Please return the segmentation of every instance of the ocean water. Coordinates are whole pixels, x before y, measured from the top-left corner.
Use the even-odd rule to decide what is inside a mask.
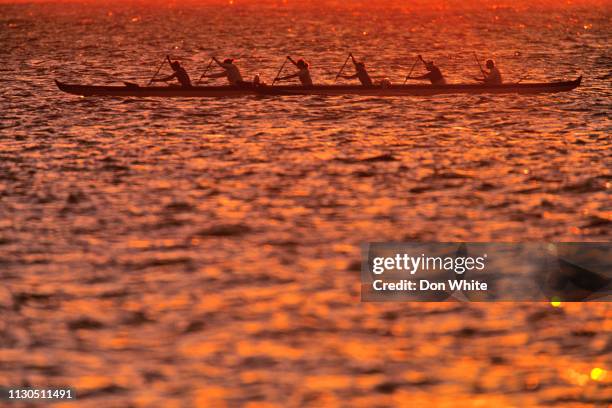
[[[314,406],[604,406],[611,400],[610,375],[597,375],[612,368],[611,309],[606,303],[578,304],[362,304],[359,300],[360,243],[377,241],[610,241],[611,229],[611,6],[605,2],[547,5],[457,7],[394,2],[366,5],[279,2],[221,5],[120,3],[0,4],[0,342],[0,385],[68,385],[77,389],[81,406]],[[549,81],[584,77],[582,86],[572,92],[546,95],[454,95],[425,98],[318,97],[187,99],[81,98],[59,92],[52,80],[94,84],[147,83],[166,54],[181,60],[196,80],[212,56],[235,57],[246,79],[257,73],[270,83],[287,54],[308,59],[315,83],[331,83],[349,51],[366,62],[373,76],[401,83],[419,53],[437,62],[450,82],[471,82],[479,71],[474,56],[495,58],[507,81]]]

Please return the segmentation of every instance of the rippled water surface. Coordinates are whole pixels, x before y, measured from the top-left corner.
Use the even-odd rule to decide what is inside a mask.
[[[593,375],[593,368],[612,369],[611,310],[607,304],[565,304],[556,309],[546,304],[363,304],[359,302],[359,244],[371,241],[608,241],[611,236],[611,12],[609,4],[555,8],[410,9],[398,2],[391,8],[364,9],[324,6],[150,6],[115,3],[91,5],[0,5],[0,277],[0,385],[72,385],[86,406],[270,406],[604,406],[612,399],[611,376]],[[374,76],[401,83],[418,53],[436,60],[451,82],[470,82],[478,73],[473,52],[496,59],[507,81],[572,79],[584,74],[583,86],[571,92],[536,96],[440,96],[427,98],[317,97],[194,99],[83,98],[59,93],[52,79],[75,83],[108,84],[127,80],[145,84],[166,53],[180,59],[196,79],[213,56],[235,56],[246,78],[258,73],[270,83],[287,53],[309,59],[315,82],[331,83],[348,50],[365,59]]]

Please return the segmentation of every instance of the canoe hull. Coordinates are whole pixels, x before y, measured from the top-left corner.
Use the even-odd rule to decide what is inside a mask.
[[[251,95],[273,96],[310,95],[332,96],[337,95],[353,95],[382,97],[405,96],[428,96],[440,94],[503,94],[507,93],[524,94],[550,93],[571,91],[580,85],[582,77],[572,81],[541,83],[509,84],[495,85],[471,84],[423,85],[393,85],[386,87],[375,86],[369,87],[350,85],[320,85],[309,87],[305,87],[293,85],[283,86],[237,87],[229,86],[213,86],[185,88],[177,86],[150,87],[128,86],[99,86],[66,84],[55,80],[56,84],[61,91],[68,93],[83,96],[151,97],[192,97],[196,98],[211,97],[235,97]]]

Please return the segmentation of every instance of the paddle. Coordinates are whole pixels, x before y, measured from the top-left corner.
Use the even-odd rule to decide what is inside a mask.
[[[411,74],[413,71],[415,67],[419,60],[419,57],[417,57],[414,62],[409,73],[406,77],[404,83],[405,85],[407,81],[410,78]]]
[[[477,52],[473,52],[474,58],[475,56],[476,61],[478,64],[480,70],[483,76],[483,78],[486,78],[486,74],[480,62],[476,53]]]
[[[349,53],[343,65],[335,78],[334,83],[337,82],[337,81],[344,69],[349,59],[350,58],[352,57],[352,53]]]
[[[286,63],[289,59],[287,56],[283,63],[277,74],[272,83],[273,86],[278,79],[283,70]]]
[[[147,85],[148,86],[150,86],[153,82],[153,81],[157,76],[163,65],[166,61],[170,62],[169,57],[167,54],[166,57],[162,61],[154,75],[150,80]]]
[[[214,57],[212,57],[208,65],[203,73],[198,80],[197,79],[196,85],[200,83],[202,79],[207,73],[211,66],[214,61]]]

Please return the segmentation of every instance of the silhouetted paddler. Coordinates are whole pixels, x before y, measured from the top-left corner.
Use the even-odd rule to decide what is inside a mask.
[[[242,76],[238,68],[234,63],[234,59],[228,58],[221,62],[214,56],[213,59],[224,71],[219,73],[206,75],[203,77],[210,78],[221,78],[226,77],[230,85],[241,85],[246,84],[243,80]]]
[[[430,80],[431,83],[435,85],[442,85],[447,83],[439,68],[435,65],[433,61],[425,61],[420,54],[418,57],[423,63],[428,71],[429,72],[425,74],[420,76],[412,77],[410,76],[406,79],[415,79],[417,80],[426,79]]]
[[[162,78],[152,79],[151,82],[166,82],[175,79],[184,87],[191,87],[191,81],[189,76],[187,72],[181,65],[178,61],[170,62],[171,67],[174,72],[172,74]]]
[[[353,79],[358,78],[363,86],[372,86],[373,83],[367,71],[364,63],[356,60],[351,53],[350,56],[355,67],[356,73],[352,75],[341,75],[339,76],[345,79]]]
[[[277,81],[281,81],[290,79],[294,78],[298,78],[303,86],[312,86],[313,84],[310,73],[309,68],[309,64],[305,61],[303,59],[299,59],[296,63],[290,56],[286,58],[299,69],[297,73],[278,78]]]
[[[498,85],[503,83],[501,74],[494,61],[490,59],[486,61],[486,66],[489,71],[488,73],[483,70],[483,78],[477,78],[477,80],[486,83],[484,84]]]

